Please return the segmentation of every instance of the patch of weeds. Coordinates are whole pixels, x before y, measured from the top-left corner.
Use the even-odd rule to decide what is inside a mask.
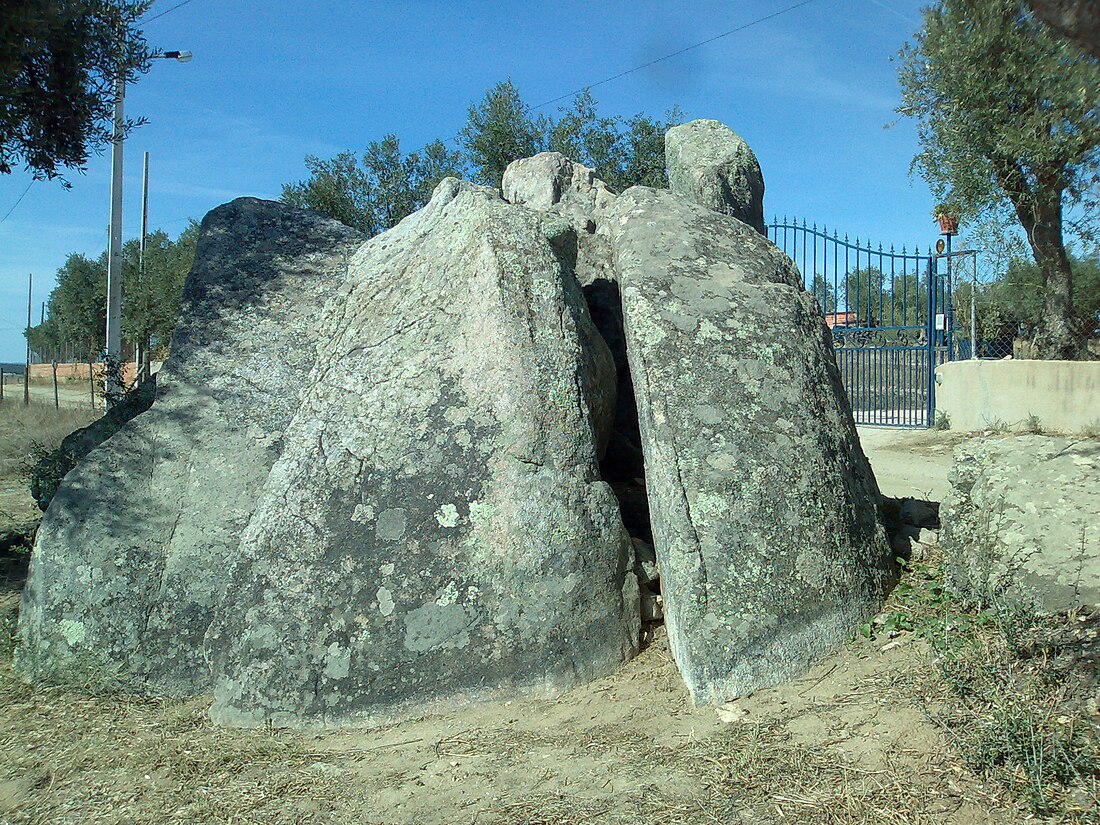
[[[998,419],[987,420],[986,423],[985,430],[994,433],[1007,433],[1010,429],[1008,422],[1002,419],[996,418]]]
[[[52,450],[39,441],[33,441],[27,458],[20,468],[20,480],[27,485],[33,498],[38,502],[40,508],[45,511],[65,476],[77,464],[77,457],[62,445]]]
[[[965,754],[972,768],[983,773],[1007,773],[1006,780],[1012,782],[1037,816],[1050,816],[1062,813],[1061,797],[1066,789],[1094,775],[1098,768],[1096,747],[1069,717],[1057,714],[1057,707],[1052,705],[1049,692],[1037,693],[1045,687],[1038,680],[1029,685],[1030,693],[1007,698],[1003,704],[991,706],[970,735]],[[972,700],[981,700],[981,695],[971,695]]]
[[[1079,616],[1042,616],[1027,602],[1009,599],[1002,590],[987,590],[976,598],[954,593],[948,586],[942,559],[910,566],[892,597],[887,619],[898,628],[911,627],[914,635],[928,643],[934,666],[921,691],[931,714],[953,738],[955,746],[971,768],[1002,785],[1028,804],[1036,816],[1063,815],[1073,789],[1093,784],[1100,775],[1100,748],[1085,708],[1098,680],[1085,639],[1090,639]],[[1087,678],[1069,678],[1083,667],[1089,671]]]
[[[1024,431],[1030,434],[1043,434],[1044,431],[1040,417],[1030,412],[1024,423]]]
[[[9,607],[0,607],[0,662],[10,662],[13,656],[16,644],[17,622],[18,612],[14,603]]]
[[[933,429],[939,431],[945,431],[950,430],[951,426],[950,418],[947,412],[937,411],[935,414],[933,424]]]

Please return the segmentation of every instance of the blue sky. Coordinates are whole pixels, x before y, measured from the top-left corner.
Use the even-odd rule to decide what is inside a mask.
[[[425,0],[390,2],[192,0],[146,26],[146,37],[155,48],[193,50],[193,62],[155,61],[152,71],[127,89],[126,115],[150,120],[126,141],[124,227],[127,238],[139,232],[142,152],[151,152],[150,225],[174,235],[215,206],[239,196],[278,198],[283,183],[305,177],[304,155],[331,156],[394,132],[407,150],[460,131],[468,109],[491,85],[510,76],[533,106],[793,5],[794,0],[670,4],[665,1],[539,3]],[[765,174],[765,213],[794,216],[887,244],[928,245],[938,238],[929,214],[933,201],[924,182],[907,174],[918,145],[914,125],[893,112],[900,98],[893,58],[920,25],[919,3],[909,0],[815,0],[800,8],[592,90],[604,114],[661,114],[676,103],[691,117],[711,117],[727,123],[753,146]],[[0,227],[0,361],[23,360],[28,273],[34,273],[34,321],[68,252],[96,255],[106,247],[111,158],[105,153],[92,159],[85,174],[71,173],[72,190],[53,182],[35,182]],[[31,179],[21,172],[0,177],[0,218],[18,201]],[[180,0],[159,0],[148,16],[168,10]]]

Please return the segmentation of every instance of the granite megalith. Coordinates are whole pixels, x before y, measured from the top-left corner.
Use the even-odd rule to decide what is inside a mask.
[[[558,692],[611,671],[637,651],[643,625],[665,620],[678,667],[696,703],[720,702],[797,675],[877,611],[896,574],[884,529],[878,490],[857,438],[821,312],[791,261],[763,236],[762,179],[752,151],[726,126],[700,120],[671,131],[666,142],[672,191],[634,187],[617,196],[585,166],[552,152],[515,162],[505,173],[501,192],[445,178],[424,208],[369,241],[339,224],[278,204],[242,198],[207,215],[173,346],[149,409],[95,430],[103,436],[57,488],[38,533],[20,618],[17,670],[33,680],[105,680],[130,690],[177,697],[213,691],[213,719],[233,725],[378,724],[466,701]]]
[[[213,210],[205,218],[193,268],[185,287],[181,321],[174,334],[171,355],[158,375],[153,403],[93,449],[68,473],[50,503],[37,536],[22,600],[16,666],[27,678],[87,682],[100,680],[132,690],[179,697],[211,689],[211,675],[201,643],[224,588],[240,537],[282,444],[283,431],[298,408],[298,394],[317,357],[318,323],[326,300],[342,287],[349,258],[364,238],[344,225],[279,203],[243,198]]]
[[[763,234],[765,230],[763,205],[764,181],[756,156],[747,143],[729,127],[715,120],[696,120],[670,128],[665,138],[665,155],[670,188],[673,192],[713,210],[729,215],[747,224]]]
[[[654,542],[659,563],[666,624],[677,663],[696,703],[723,701],[790,678],[843,643],[856,626],[878,610],[896,575],[882,523],[878,489],[859,443],[821,312],[791,261],[766,238],[742,222],[686,201],[671,192],[635,187],[621,194],[605,216],[622,296],[628,355],[640,422]]]
[[[320,331],[337,357],[314,370],[250,524],[243,535],[237,568],[207,642],[207,654],[218,672],[213,718],[232,724],[350,721],[379,722],[438,703],[530,692],[550,694],[609,672],[636,652],[640,611],[632,545],[620,521],[615,498],[598,474],[598,447],[615,403],[611,355],[593,327],[567,251],[575,233],[570,224],[509,204],[495,191],[449,179],[440,184],[427,208],[364,245],[350,266],[350,286],[341,312],[326,317]]]
[[[698,121],[672,129],[666,139],[672,192],[635,187],[611,199],[583,166],[579,176],[561,155],[546,154],[512,164],[505,174],[505,194],[535,210],[565,217],[588,232],[579,234],[577,260],[585,260],[585,291],[600,330],[618,357],[620,395],[615,430],[602,470],[618,493],[624,521],[635,538],[655,543],[667,626],[677,664],[697,703],[720,701],[790,678],[843,642],[856,626],[878,610],[897,573],[883,527],[878,488],[859,443],[822,315],[792,262],[763,236],[762,181],[753,152],[727,127],[714,121]],[[644,455],[644,465],[624,474],[634,443]]]

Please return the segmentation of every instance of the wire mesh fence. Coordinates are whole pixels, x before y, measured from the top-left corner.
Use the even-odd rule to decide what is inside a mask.
[[[986,359],[1034,359],[1042,357],[1035,342],[1044,310],[1044,286],[1035,269],[1029,265],[1014,267],[995,266],[984,261],[977,251],[966,251],[941,257],[940,265],[948,268],[951,291],[951,360]],[[1079,343],[1077,358],[1081,360],[1100,360],[1100,309],[1085,300],[1080,302],[1074,322]]]

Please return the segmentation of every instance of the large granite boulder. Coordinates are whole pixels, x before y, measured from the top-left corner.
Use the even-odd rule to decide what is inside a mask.
[[[91,451],[116,433],[131,419],[144,412],[151,406],[156,394],[156,373],[134,387],[100,417],[87,426],[74,431],[64,438],[57,448],[41,457],[32,468],[29,491],[42,511],[47,509],[60,483],[68,472],[85,458]]]
[[[1061,612],[1081,604],[1100,605],[1100,464],[1099,440],[1021,434],[1015,437],[974,438],[955,447],[950,493],[941,505],[941,541],[952,586],[985,602],[1005,598],[1033,606],[1044,612]]]
[[[648,542],[652,540],[649,524],[648,503],[644,487],[644,469],[637,415],[627,358],[620,293],[612,261],[609,237],[603,224],[605,211],[614,201],[614,193],[591,169],[555,152],[546,152],[510,163],[503,176],[502,188],[505,199],[541,213],[567,219],[576,230],[575,244],[569,255],[575,259],[574,270],[583,290],[593,322],[612,353],[617,374],[617,403],[609,446],[602,456],[601,476],[611,484],[617,495],[624,524],[631,534]]]
[[[277,203],[244,198],[213,210],[204,221],[194,267],[186,284],[181,321],[172,340],[172,354],[157,377],[155,402],[115,432],[99,428],[107,438],[70,471],[54,496],[38,533],[22,603],[16,665],[27,678],[88,682],[101,679],[134,690],[182,696],[208,690],[213,682],[201,645],[215,608],[220,604],[241,535],[283,442],[283,431],[299,407],[299,393],[317,358],[319,323],[325,303],[344,283],[348,259],[364,239],[341,224]]]
[[[764,234],[765,230],[763,206],[764,184],[761,169],[753,151],[743,139],[727,126],[715,120],[696,120],[671,128],[665,136],[666,165],[671,190],[708,208],[736,218]]]
[[[336,358],[315,368],[243,540],[231,584],[207,640],[207,654],[220,674],[212,715],[219,721],[246,725],[349,720],[378,723],[440,703],[524,692],[551,693],[611,671],[637,649],[639,612],[632,546],[619,518],[614,496],[597,472],[598,441],[609,425],[615,385],[610,355],[591,324],[568,252],[577,242],[571,225],[504,202],[494,191],[448,179],[439,185],[429,206],[366,244],[351,264],[351,285],[340,312],[327,315],[318,329]]]
[[[659,590],[676,660],[696,702],[721,701],[796,675],[877,610],[895,574],[881,521],[877,487],[860,449],[821,314],[791,262],[763,237],[751,166],[720,125],[701,121],[671,138],[676,193],[635,187],[616,197],[588,168],[550,152],[512,165],[499,192],[447,179],[424,209],[369,242],[337,224],[276,204],[239,200],[208,215],[169,362],[161,372],[154,402],[89,453],[61,484],[38,535],[24,600],[17,667],[29,678],[110,682],[159,694],[186,695],[214,689],[214,719],[241,725],[387,721],[441,704],[521,693],[551,694],[610,671],[637,650],[644,583],[647,620],[660,618]]]
[[[697,704],[726,700],[794,676],[842,643],[858,624],[877,611],[896,574],[881,520],[877,487],[858,440],[821,312],[791,261],[758,232],[743,223],[666,192],[636,186],[619,195],[605,216],[623,303],[628,354],[639,415],[652,524],[670,642],[679,668]]]

